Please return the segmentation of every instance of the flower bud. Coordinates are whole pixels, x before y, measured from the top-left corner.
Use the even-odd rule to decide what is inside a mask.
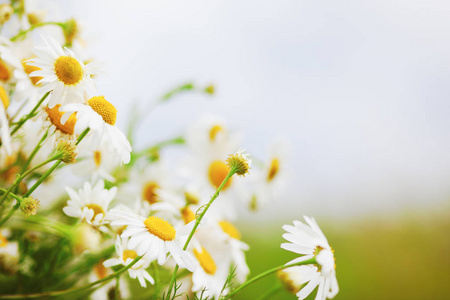
[[[35,199],[31,197],[26,197],[28,198],[23,198],[20,204],[19,208],[25,216],[26,217],[28,217],[32,215],[36,215],[37,212],[40,206],[39,200]]]
[[[242,176],[244,176],[249,173],[249,169],[251,169],[251,160],[247,158],[248,154],[244,153],[244,149],[241,149],[234,154],[229,155],[227,162],[230,169],[235,171],[235,174]]]

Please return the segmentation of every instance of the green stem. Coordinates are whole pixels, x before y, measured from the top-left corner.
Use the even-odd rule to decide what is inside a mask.
[[[20,203],[18,200],[17,202],[14,206],[9,212],[7,216],[0,221],[0,228],[8,219],[9,221],[9,217],[10,219],[12,215],[16,212],[20,205]]]
[[[120,299],[120,275],[117,275],[116,277],[115,294],[115,298],[113,299],[117,300]]]
[[[305,261],[279,266],[268,270],[254,277],[243,284],[224,297],[223,299],[229,299],[242,290],[253,283],[263,278],[280,270],[291,267],[296,266],[312,264],[316,264],[317,263],[315,257]]]
[[[25,30],[20,31],[18,34],[10,39],[13,42],[20,38],[24,36],[29,32],[39,27],[40,27],[48,25],[57,25],[64,29],[64,23],[54,22],[44,22],[42,23],[36,24]]]
[[[0,295],[0,299],[32,299],[44,297],[53,297],[67,295],[83,291],[88,290],[96,285],[110,280],[118,276],[130,268],[140,260],[143,256],[138,256],[128,265],[119,270],[104,278],[83,286],[78,288],[74,288],[60,291],[47,292],[31,294],[7,295]]]
[[[21,201],[22,199],[21,197],[14,194],[15,193],[10,192],[9,195],[16,199],[16,200]],[[6,189],[0,188],[0,191],[4,193],[8,192],[7,191]]]
[[[282,289],[282,285],[278,282],[277,284],[273,286],[270,290],[257,299],[258,300],[263,300],[268,299],[277,293]]]
[[[20,173],[22,174],[23,173],[27,170],[32,160],[35,156],[42,146],[42,144],[47,137],[48,135],[48,128],[47,130],[41,139],[33,150],[29,157],[22,168]],[[20,185],[20,182],[19,183]]]
[[[225,185],[231,177],[235,174],[237,170],[234,168],[232,168],[227,175],[220,185],[217,189],[215,193],[211,198],[209,202],[205,205],[199,216],[197,217],[193,228],[191,231],[189,236],[184,245],[183,250],[186,250],[196,230],[207,211],[211,205],[218,196],[220,192]],[[180,266],[176,265],[172,276],[167,294],[168,299],[170,299],[171,294],[176,277],[177,272]]]
[[[52,91],[47,91],[43,96],[38,102],[29,114],[28,114],[18,121],[17,125],[16,126],[11,132],[11,136],[14,135],[15,132],[22,127],[23,124],[29,119],[34,116],[35,113],[40,106],[43,102],[48,96],[51,92]]]

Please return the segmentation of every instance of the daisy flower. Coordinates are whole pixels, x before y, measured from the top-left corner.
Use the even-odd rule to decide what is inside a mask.
[[[10,231],[6,229],[2,229],[0,232],[0,271],[4,272],[4,273],[12,275],[16,272],[18,268],[19,258],[19,249],[17,241],[9,241],[7,237],[10,235]]]
[[[76,103],[83,102],[83,96],[85,92],[96,90],[91,76],[97,73],[95,65],[83,63],[77,59],[72,51],[66,48],[63,49],[58,42],[49,36],[42,36],[45,45],[36,46],[33,50],[37,57],[30,59],[26,62],[27,65],[36,67],[40,69],[31,73],[29,77],[43,77],[37,84],[42,84],[46,91],[53,90],[52,94],[49,101],[49,107],[52,108],[57,104]]]
[[[172,256],[179,266],[194,271],[193,260],[190,254],[183,250],[180,244],[180,240],[185,238],[189,233],[190,226],[181,227],[177,235],[176,229],[168,222],[161,218],[155,216],[151,216],[147,218],[141,216],[123,209],[114,208],[111,212],[110,216],[113,220],[110,225],[125,225],[127,226],[121,235],[122,238],[130,237],[128,247],[135,250],[138,255],[151,255],[161,265],[166,262],[168,253]]]
[[[317,265],[302,265],[295,268],[299,278],[302,278],[302,284],[308,283],[296,294],[299,299],[304,299],[318,286],[318,291],[315,300],[321,300],[330,299],[336,296],[339,291],[335,270],[335,261],[333,251],[329,245],[325,236],[314,219],[306,216],[303,216],[307,224],[298,221],[294,221],[294,226],[284,224],[283,229],[288,232],[282,235],[289,243],[280,244],[282,248],[302,255],[287,264],[302,262],[314,258],[316,259]]]
[[[2,146],[4,146],[5,147],[8,154],[11,154],[12,149],[11,148],[11,139],[8,119],[6,114],[6,110],[9,105],[9,98],[5,90],[1,84],[0,86],[0,138],[2,142]]]
[[[198,243],[194,240],[195,245],[193,252],[197,266],[192,275],[192,281],[193,283],[192,290],[199,295],[203,293],[203,297],[219,299],[230,270],[230,253],[219,244],[204,240],[202,244]],[[222,292],[227,295],[228,289],[226,289]]]
[[[118,258],[112,258],[107,260],[102,264],[106,267],[109,267],[119,265],[127,266],[138,256],[137,252],[130,248],[128,239],[121,239],[120,236],[117,236],[115,247],[117,255],[120,257]],[[145,255],[135,264],[127,270],[132,279],[138,278],[140,285],[145,288],[147,285],[146,280],[153,285],[155,282],[151,276],[146,270],[149,266],[151,262]]]
[[[205,115],[188,128],[186,134],[186,143],[191,150],[200,154],[200,155],[207,149],[206,151],[215,151],[226,148],[225,152],[230,153],[237,149],[243,136],[235,133],[230,134],[224,121],[217,116],[213,115]]]
[[[89,224],[96,226],[100,226],[108,223],[106,216],[108,210],[108,206],[115,196],[117,191],[117,187],[114,187],[109,190],[105,189],[103,181],[99,181],[93,187],[89,182],[85,182],[82,188],[77,192],[69,187],[65,188],[71,199],[67,201],[67,206],[63,208],[63,211],[66,215],[79,218],[83,221],[85,221]]]
[[[109,281],[103,285],[94,290],[94,292],[90,295],[90,299],[101,300],[110,300],[109,295],[115,294],[116,290],[116,279]],[[89,276],[89,282],[94,282],[102,279],[112,274],[112,270],[104,266],[103,262],[100,262],[93,266],[93,270]],[[126,299],[130,296],[127,282],[124,277],[120,277],[119,282],[119,292],[120,298]]]
[[[250,201],[250,210],[259,210],[272,201],[282,198],[287,189],[291,175],[288,167],[291,145],[286,140],[278,139],[271,144],[269,150],[269,154],[264,163],[263,169],[255,172],[255,174],[251,174],[249,179],[253,184],[254,188],[252,194],[248,198]]]
[[[87,139],[92,149],[95,150],[99,145],[104,143],[109,150],[117,155],[123,163],[127,164],[130,160],[131,145],[125,136],[115,125],[117,114],[117,109],[102,96],[94,96],[88,100],[83,104],[68,104],[63,106],[62,109],[66,112],[61,119],[61,123],[64,124],[68,121],[73,113],[76,113],[75,134],[81,134],[85,129],[90,128],[91,130]]]

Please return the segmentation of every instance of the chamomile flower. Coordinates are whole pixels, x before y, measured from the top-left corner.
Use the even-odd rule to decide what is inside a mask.
[[[130,160],[131,145],[125,136],[115,125],[117,114],[117,109],[102,96],[94,96],[88,100],[83,104],[67,104],[61,108],[66,112],[61,119],[61,123],[64,124],[69,120],[71,115],[76,112],[76,116],[75,133],[80,134],[87,128],[91,129],[90,135],[87,139],[93,151],[99,146],[97,145],[104,143],[109,150],[110,151],[115,153],[123,163],[128,163]]]
[[[303,216],[307,224],[298,221],[294,221],[294,226],[284,224],[283,229],[288,232],[282,235],[289,243],[284,243],[280,246],[286,250],[303,255],[289,262],[288,264],[305,261],[315,257],[317,265],[302,265],[295,268],[298,273],[298,277],[302,278],[302,283],[308,283],[296,294],[299,299],[305,299],[318,285],[319,287],[315,300],[321,300],[330,299],[336,296],[339,291],[335,270],[335,261],[333,251],[329,245],[325,236],[314,219],[306,216]]]
[[[278,138],[270,146],[268,155],[264,163],[262,170],[257,171],[249,176],[250,181],[253,183],[254,189],[252,193],[247,197],[250,203],[249,207],[253,210],[258,210],[264,207],[269,203],[275,200],[283,197],[287,189],[291,175],[288,165],[291,151],[291,145],[285,140]]]
[[[193,285],[192,290],[198,294],[199,296],[202,292],[204,297],[219,299],[230,270],[230,257],[229,252],[222,248],[218,247],[220,245],[205,241],[205,244],[196,243],[193,252],[197,266],[192,275],[192,279]],[[228,293],[228,288],[223,291],[224,294]]]
[[[227,154],[232,153],[239,145],[242,138],[241,133],[230,133],[224,121],[217,116],[213,115],[205,115],[188,128],[186,134],[186,143],[191,150],[201,155],[206,151],[214,151],[212,152],[223,150]]]
[[[101,144],[94,150],[86,147],[82,148],[77,156],[78,160],[77,164],[74,164],[71,169],[76,175],[83,176],[89,176],[93,181],[97,181],[99,179],[104,179],[115,183],[115,178],[111,174],[115,168],[119,166],[121,162],[113,152],[108,151],[107,145]],[[80,145],[84,145],[82,142]]]
[[[2,229],[0,232],[0,272],[4,272],[4,273],[12,275],[16,272],[18,268],[19,256],[19,249],[17,241],[12,241],[8,240],[8,236],[10,235],[10,231],[6,229]]]
[[[172,225],[164,219],[154,216],[146,218],[126,210],[116,208],[111,210],[110,215],[113,220],[110,225],[125,225],[127,226],[121,235],[122,238],[129,238],[128,247],[135,250],[138,255],[151,255],[161,265],[165,263],[167,259],[167,254],[171,255],[180,267],[183,267],[191,271],[194,271],[193,259],[190,254],[183,250],[180,244],[180,240],[184,239],[188,235],[190,231],[187,226],[180,229],[178,233]]]
[[[95,65],[91,64],[85,64],[76,58],[73,52],[66,48],[63,49],[56,40],[49,36],[43,37],[44,45],[36,46],[33,50],[37,57],[29,59],[25,64],[36,67],[40,69],[31,73],[29,77],[43,77],[38,83],[42,83],[43,87],[46,91],[53,90],[52,94],[49,101],[49,107],[53,108],[56,104],[79,103],[83,102],[85,92],[91,92],[95,90],[94,82],[91,77],[97,73]]]
[[[241,241],[241,235],[238,229],[230,222],[225,220],[222,220],[216,223],[220,226],[219,234],[226,244],[225,248],[229,250],[231,255],[232,261],[236,268],[236,279],[240,282],[244,282],[248,275],[250,271],[248,266],[246,262],[245,255],[244,251],[249,251],[249,246],[245,243]]]
[[[106,267],[109,267],[117,265],[121,265],[126,266],[130,264],[138,255],[136,251],[129,247],[129,243],[128,239],[122,239],[117,235],[115,247],[116,252],[119,258],[112,258],[107,260],[102,264]],[[149,266],[151,262],[145,255],[135,264],[127,270],[132,279],[138,278],[140,285],[145,288],[147,285],[146,280],[153,285],[155,282],[151,276],[146,270]]]
[[[117,278],[114,280],[109,280],[106,284],[102,285],[98,288],[91,294],[90,299],[101,300],[110,300],[109,295],[116,293],[116,287],[117,281],[116,283]],[[108,276],[112,274],[112,270],[110,268],[106,268],[103,264],[103,262],[100,262],[93,266],[93,270],[89,276],[89,281],[94,282],[103,279]],[[120,298],[126,299],[129,298],[129,292],[128,285],[123,275],[119,280],[119,292]]]
[[[82,188],[77,192],[69,187],[65,188],[71,199],[67,201],[67,206],[63,208],[63,211],[66,215],[79,218],[83,221],[85,221],[89,224],[96,226],[100,226],[108,223],[106,216],[108,210],[108,206],[115,196],[117,191],[116,186],[108,190],[104,188],[104,181],[98,181],[93,187],[89,182],[85,182]]]
[[[9,104],[9,98],[5,90],[1,84],[0,86],[0,139],[2,143],[2,146],[5,147],[8,154],[11,154],[12,151],[11,146],[11,138],[9,128],[9,124],[8,119],[6,113],[6,109],[8,108]]]

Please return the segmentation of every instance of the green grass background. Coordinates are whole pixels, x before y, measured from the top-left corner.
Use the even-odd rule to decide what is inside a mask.
[[[326,219],[317,219],[335,253],[337,267],[336,271],[340,289],[335,299],[357,300],[388,299],[450,299],[448,289],[450,282],[450,209],[446,207],[438,211],[430,212],[416,211],[406,215],[378,217],[327,223]],[[281,225],[292,223],[292,219],[265,225],[261,224],[257,226],[240,224],[244,239],[251,247],[246,257],[251,270],[250,278],[268,269],[286,263],[296,255],[282,249],[279,245],[283,242]],[[274,274],[243,291],[236,299],[258,299],[275,286],[278,280]],[[297,299],[294,295],[282,290],[266,299]],[[311,295],[308,299],[314,299]]]

